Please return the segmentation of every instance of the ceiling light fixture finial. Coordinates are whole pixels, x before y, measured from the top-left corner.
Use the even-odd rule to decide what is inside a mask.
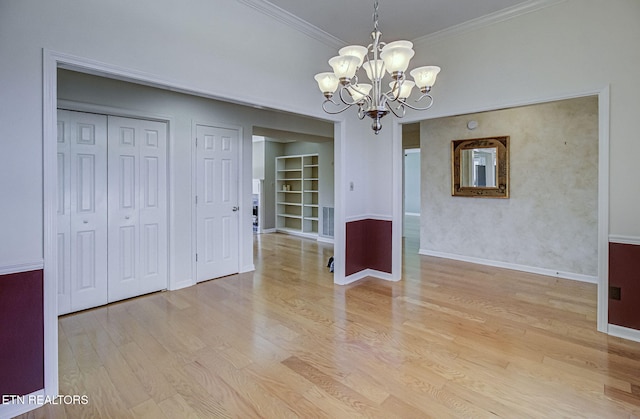
[[[330,59],[329,63],[334,72],[321,72],[314,77],[325,97],[322,107],[324,111],[330,114],[337,114],[345,111],[354,105],[358,105],[358,118],[363,119],[366,115],[373,119],[372,128],[377,135],[382,127],[380,119],[388,113],[392,113],[399,118],[404,117],[407,107],[416,110],[428,110],[433,104],[433,97],[429,94],[441,67],[433,66],[424,66],[409,71],[415,82],[406,79],[405,73],[411,59],[415,55],[412,42],[401,40],[386,44],[380,41],[381,35],[378,26],[378,0],[374,0],[372,43],[366,47],[355,45],[347,46],[339,50],[339,55]],[[416,85],[422,94],[415,101],[428,100],[427,105],[423,107],[413,106],[406,101]],[[359,68],[363,68],[372,84],[359,84],[356,73]],[[382,80],[386,70],[393,80],[389,83],[390,91],[383,92]],[[333,95],[340,88],[338,95],[341,103],[334,101]],[[326,109],[329,103],[335,106],[337,110]],[[397,101],[397,106],[390,104]]]

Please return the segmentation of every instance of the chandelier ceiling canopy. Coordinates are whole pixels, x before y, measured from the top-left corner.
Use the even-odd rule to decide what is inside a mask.
[[[386,43],[380,41],[381,33],[378,28],[378,0],[374,0],[373,29],[372,35],[373,42],[366,47],[357,45],[347,46],[339,50],[338,55],[328,61],[334,72],[323,72],[314,76],[325,98],[322,106],[324,111],[330,114],[338,114],[354,106],[358,106],[358,117],[363,120],[366,115],[373,119],[372,128],[377,135],[382,127],[380,119],[390,112],[400,118],[404,117],[407,108],[418,110],[427,110],[433,105],[433,98],[429,93],[441,68],[436,66],[422,66],[409,71],[413,81],[406,79],[405,73],[414,54],[412,42],[403,40]],[[426,100],[423,106],[412,105],[407,101],[415,86],[421,93],[414,103]],[[359,83],[357,73],[360,68],[364,69],[367,77],[371,83]],[[387,87],[382,84],[386,72],[392,77]],[[334,101],[334,94],[339,87],[338,95],[340,102]]]

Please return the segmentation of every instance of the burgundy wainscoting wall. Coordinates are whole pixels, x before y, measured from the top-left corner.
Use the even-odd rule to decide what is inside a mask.
[[[609,298],[609,323],[633,329],[640,330],[640,245],[612,243],[609,243],[609,287],[620,287],[619,300],[612,298],[612,294],[616,294],[610,291]]]
[[[26,395],[44,388],[44,321],[43,298],[43,270],[0,275],[0,395]]]
[[[364,219],[346,223],[346,248],[345,275],[348,276],[366,269],[371,269],[387,273],[391,273],[392,269],[392,222],[387,220]]]

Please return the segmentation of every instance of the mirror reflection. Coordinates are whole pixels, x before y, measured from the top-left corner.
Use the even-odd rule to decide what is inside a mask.
[[[481,148],[462,150],[460,166],[461,174],[461,186],[468,187],[496,187],[496,163],[497,147]]]

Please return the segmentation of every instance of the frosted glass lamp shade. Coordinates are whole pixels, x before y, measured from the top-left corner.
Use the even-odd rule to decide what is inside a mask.
[[[347,55],[345,56],[338,56],[334,57],[329,60],[329,65],[333,68],[335,76],[341,79],[350,79],[354,76],[360,61],[358,57],[351,55]]]
[[[397,40],[399,41],[394,41],[386,44],[383,48],[383,50],[388,49],[399,47],[412,49],[414,44],[410,41],[404,40]]]
[[[421,90],[424,88],[430,88],[434,85],[437,76],[440,71],[440,67],[436,66],[424,66],[411,70],[410,74],[414,79],[416,84]]]
[[[372,60],[365,62],[362,66],[370,80],[373,81],[377,79],[381,79],[384,75],[385,70],[384,61],[379,59],[377,60]]]
[[[396,95],[400,99],[405,99],[409,97],[413,88],[415,85],[414,81],[406,80],[402,82],[400,89],[400,93],[401,94],[397,95],[397,86],[401,83],[398,81],[394,81],[389,83],[390,88],[392,89],[392,93],[395,98]]]
[[[408,67],[409,63],[415,52],[410,48],[399,46],[389,48],[393,43],[383,46],[380,56],[384,61],[386,69],[390,74],[398,72],[404,72]]]
[[[339,84],[339,80],[333,73],[329,72],[325,72],[314,75],[314,77],[318,84],[320,90],[324,93],[329,93],[333,94],[336,90]]]
[[[358,84],[347,89],[351,96],[354,102],[360,102],[365,96],[369,94],[370,90],[372,89],[372,85],[363,83],[362,84]]]
[[[355,56],[359,58],[359,62],[356,67],[361,67],[365,57],[368,51],[366,47],[357,45],[351,45],[342,48],[338,51],[340,56]]]

